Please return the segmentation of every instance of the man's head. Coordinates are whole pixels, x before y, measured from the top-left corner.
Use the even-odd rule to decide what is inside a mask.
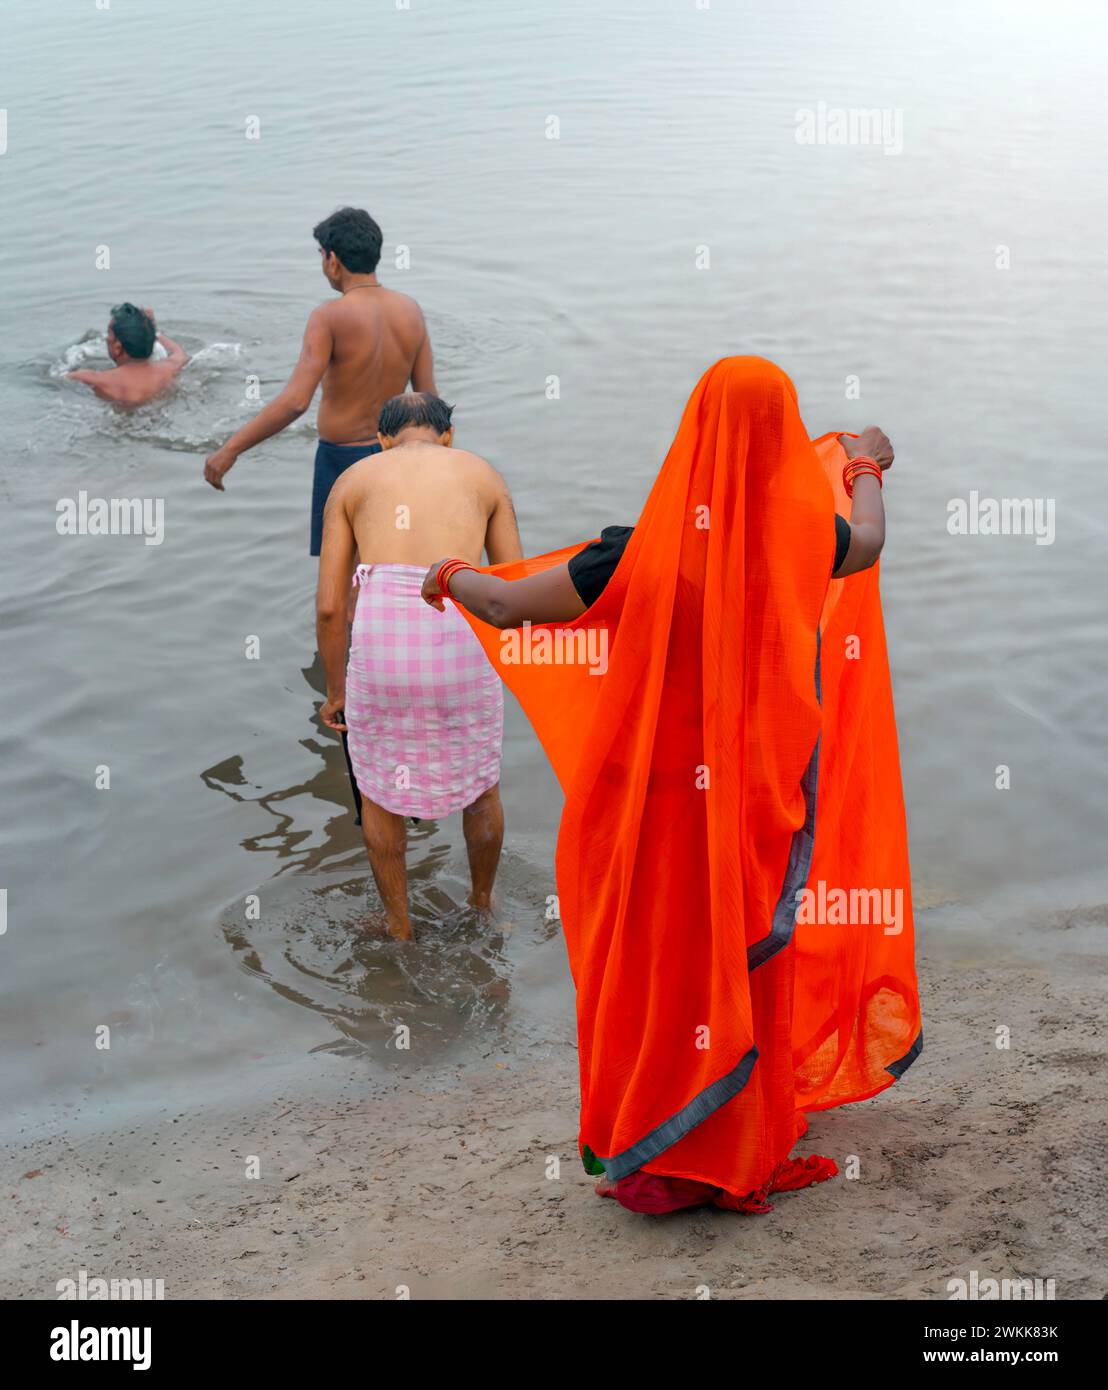
[[[151,316],[131,303],[122,303],[111,310],[107,339],[109,353],[113,361],[119,362],[127,358],[143,361],[151,356],[156,338],[156,325]]]
[[[389,449],[400,443],[422,441],[450,447],[453,441],[452,406],[447,405],[441,398],[429,392],[416,392],[398,395],[387,400],[381,409],[378,421],[378,436],[383,449]]]
[[[340,288],[344,271],[348,274],[367,274],[375,271],[380,258],[382,242],[381,228],[365,210],[346,207],[338,210],[314,227],[313,234],[320,246],[323,273],[333,288]]]

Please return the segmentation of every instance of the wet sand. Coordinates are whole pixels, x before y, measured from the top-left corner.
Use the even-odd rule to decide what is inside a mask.
[[[859,1175],[779,1198],[769,1216],[743,1216],[707,1211],[648,1219],[597,1198],[575,1155],[576,1069],[571,1034],[471,1061],[373,1081],[348,1060],[318,1054],[250,1105],[183,1113],[169,1101],[160,1112],[121,1128],[109,1110],[99,1126],[25,1137],[6,1152],[2,1297],[51,1298],[57,1279],[78,1275],[164,1278],[166,1298],[364,1298],[575,1299],[794,1298],[946,1299],[952,1278],[1021,1276],[1055,1280],[1057,1298],[1099,1299],[1104,1292],[1098,1235],[1101,1159],[1095,1133],[1105,1046],[1102,976],[1108,911],[1098,908],[1050,915],[997,941],[975,933],[963,912],[926,913],[921,969],[926,1041],[924,1053],[899,1084],[869,1102],[816,1116],[800,1151],[858,1158]],[[244,1178],[244,1159],[253,1153],[262,1161],[260,1178]],[[1001,1027],[1012,1030],[1010,1049],[994,1046]]]

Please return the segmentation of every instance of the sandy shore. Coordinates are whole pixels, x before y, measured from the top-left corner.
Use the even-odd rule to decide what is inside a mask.
[[[1104,1056],[1103,941],[1108,912],[1097,909],[1064,914],[984,947],[957,924],[931,932],[921,961],[926,1041],[925,1053],[899,1084],[870,1102],[815,1117],[803,1149],[858,1160],[858,1176],[779,1198],[772,1215],[739,1216],[710,1211],[647,1219],[596,1197],[575,1155],[576,1059],[567,1033],[522,1060],[512,1055],[371,1083],[355,1069],[336,1084],[333,1059],[310,1058],[308,1084],[232,1110],[216,1106],[188,1115],[173,1107],[129,1127],[24,1138],[5,1154],[2,1286],[6,1298],[52,1298],[57,1280],[78,1275],[163,1278],[166,1298],[396,1298],[403,1288],[414,1298],[694,1298],[705,1286],[715,1298],[947,1298],[951,1278],[1023,1276],[1055,1280],[1057,1298],[1100,1298],[1104,1291],[1097,1237],[1102,1156],[1096,1139]],[[245,1178],[248,1155],[260,1157],[261,1177]],[[998,1027],[1012,1030],[1010,1049],[995,1047]]]

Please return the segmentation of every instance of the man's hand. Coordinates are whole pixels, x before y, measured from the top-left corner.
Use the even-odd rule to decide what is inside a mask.
[[[223,478],[236,461],[237,455],[229,450],[226,445],[207,458],[204,467],[204,478],[216,490],[224,491]]]
[[[421,596],[426,603],[441,612],[445,611],[444,598],[438,585],[437,578],[438,571],[446,561],[447,557],[432,564],[425,575],[421,591]]]
[[[345,700],[345,693],[338,697],[328,697],[321,706],[319,711],[322,722],[332,729],[340,733],[347,731],[344,708]]]
[[[894,452],[890,440],[879,427],[873,426],[862,431],[856,439],[846,435],[837,436],[849,459],[862,455],[872,457],[884,471],[890,468],[894,459]]]

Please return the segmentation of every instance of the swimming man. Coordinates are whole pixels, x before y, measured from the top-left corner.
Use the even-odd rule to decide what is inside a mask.
[[[145,403],[166,389],[189,360],[188,355],[178,344],[158,331],[152,309],[139,309],[129,302],[112,308],[107,335],[108,352],[115,366],[104,370],[79,369],[68,374],[70,379],[89,385],[100,398],[114,404],[134,407]],[[155,361],[152,357],[155,342],[160,343],[168,355]]]

